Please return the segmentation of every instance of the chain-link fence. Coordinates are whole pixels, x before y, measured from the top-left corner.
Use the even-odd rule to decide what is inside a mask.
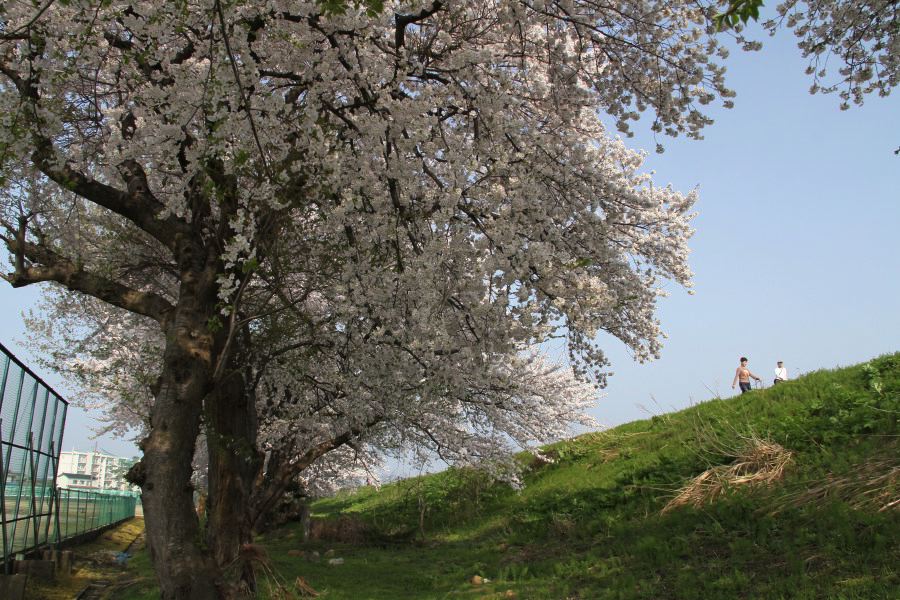
[[[56,478],[68,403],[0,344],[0,462],[0,535],[4,568],[8,568],[9,558],[15,554],[86,533],[132,517],[135,513],[136,498],[134,494],[124,495],[94,491],[57,489]]]
[[[134,517],[137,500],[136,494],[119,494],[69,489],[58,489],[58,516],[59,538],[61,540],[81,535],[107,526]]]

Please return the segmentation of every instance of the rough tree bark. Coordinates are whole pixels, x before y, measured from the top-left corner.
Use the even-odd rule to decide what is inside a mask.
[[[200,527],[193,500],[192,464],[204,403],[211,395],[215,365],[221,357],[224,345],[223,334],[214,333],[207,323],[216,313],[216,286],[217,258],[213,249],[205,249],[199,242],[182,240],[179,255],[181,285],[173,316],[164,327],[166,338],[163,366],[155,392],[155,402],[151,412],[150,433],[141,443],[144,456],[128,475],[130,479],[141,486],[146,523],[146,537],[163,600],[212,600],[225,597],[225,592],[220,587],[221,571],[214,557],[200,546]]]
[[[231,361],[233,368],[210,395],[206,403],[206,429],[209,460],[208,474],[209,500],[207,507],[207,544],[216,564],[223,572],[224,581],[220,587],[228,593],[235,591],[234,580],[239,576],[241,586],[246,591],[255,591],[255,578],[252,560],[240,551],[253,540],[249,500],[254,479],[261,461],[256,445],[257,425],[255,398],[246,365],[241,365],[241,355],[237,351]]]
[[[218,597],[215,587],[217,572],[215,562],[199,546],[199,524],[193,501],[193,488],[190,483],[195,442],[199,430],[201,406],[209,376],[205,366],[195,355],[203,346],[194,328],[182,322],[176,324],[176,331],[169,338],[164,359],[165,363],[152,413],[150,434],[142,443],[144,455],[140,465],[142,477],[134,478],[141,485],[148,545],[164,600],[211,600]]]

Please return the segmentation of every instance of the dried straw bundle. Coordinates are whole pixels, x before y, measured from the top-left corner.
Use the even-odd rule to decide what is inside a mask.
[[[677,507],[688,505],[698,507],[719,497],[726,489],[744,485],[768,485],[782,478],[785,468],[792,462],[792,453],[776,443],[756,438],[749,438],[745,447],[735,455],[735,462],[729,465],[721,465],[710,468],[694,478],[669,501],[661,511],[665,513]]]
[[[870,460],[856,467],[851,474],[839,477],[831,475],[815,484],[787,496],[779,507],[771,512],[774,514],[788,507],[797,507],[812,503],[833,500],[842,500],[855,509],[866,509],[881,512],[892,510],[900,510],[900,461],[893,459]]]

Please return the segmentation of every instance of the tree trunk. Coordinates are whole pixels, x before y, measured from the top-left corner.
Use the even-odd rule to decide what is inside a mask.
[[[312,526],[309,504],[304,502],[300,510],[300,517],[303,539],[304,543],[310,541],[311,533],[311,524]]]
[[[212,600],[220,597],[216,587],[218,575],[215,563],[199,546],[200,536],[198,519],[194,507],[193,488],[190,482],[195,444],[199,430],[202,405],[210,380],[209,358],[211,349],[208,335],[200,335],[197,321],[176,314],[176,321],[167,339],[163,367],[151,416],[151,433],[142,443],[144,455],[140,464],[142,471],[133,479],[140,479],[146,524],[146,537],[163,600]]]
[[[239,586],[246,591],[256,591],[252,552],[241,552],[252,540],[252,528],[249,501],[253,483],[260,461],[256,445],[257,423],[255,397],[246,373],[246,366],[238,365],[240,354],[236,353],[236,357],[232,362],[235,367],[207,399],[207,440],[209,456],[208,480],[209,500],[207,507],[207,544],[215,562],[222,571],[229,589],[234,590],[234,579],[240,578]]]
[[[129,477],[141,485],[146,524],[146,539],[160,588],[162,600],[214,600],[224,597],[225,592],[219,587],[221,573],[213,556],[201,546],[201,536],[192,483],[192,462],[199,432],[204,401],[212,390],[214,369],[224,346],[224,334],[209,327],[210,319],[217,314],[215,273],[217,269],[215,250],[205,248],[186,238],[178,253],[181,278],[178,302],[171,319],[165,328],[166,341],[162,367],[151,412],[149,435],[141,444],[144,455]]]

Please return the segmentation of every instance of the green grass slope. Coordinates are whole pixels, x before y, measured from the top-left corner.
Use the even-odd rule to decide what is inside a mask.
[[[261,586],[264,597],[277,597],[276,579],[292,590],[298,575],[329,600],[476,598],[565,599],[768,598],[900,599],[900,446],[897,419],[900,412],[900,353],[844,369],[817,372],[776,387],[725,400],[712,400],[682,411],[571,439],[546,448],[550,463],[523,457],[525,487],[516,490],[471,471],[455,469],[322,500],[313,505],[320,540],[303,544],[298,526],[287,526],[260,539],[270,559]],[[755,465],[743,465],[748,449],[761,442],[783,446],[778,469],[766,483]],[[715,499],[662,510],[683,489],[705,472],[707,485],[692,488],[699,494],[717,492]],[[344,560],[342,565],[328,565],[331,554]],[[472,584],[475,574],[487,581]],[[722,475],[730,468],[735,478]]]

